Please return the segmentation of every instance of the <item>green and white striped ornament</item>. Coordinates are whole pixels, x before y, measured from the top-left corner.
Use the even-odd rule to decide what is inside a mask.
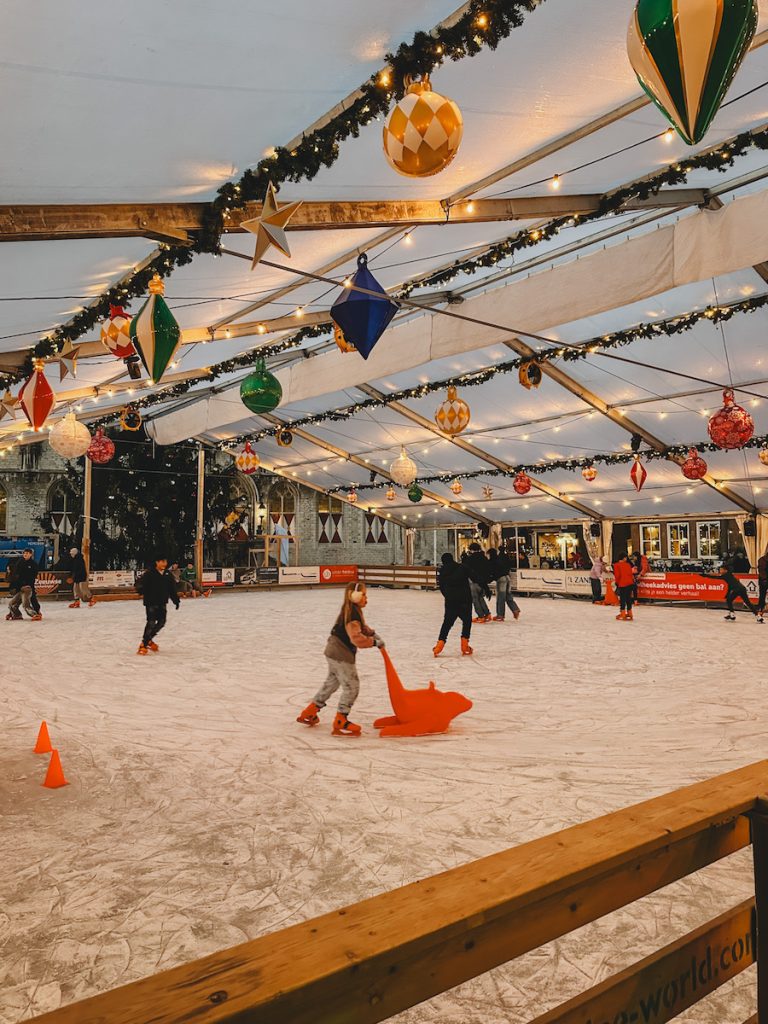
[[[704,137],[728,89],[750,46],[758,24],[758,0],[638,0],[628,31],[628,53],[630,61],[641,85],[688,145],[694,145]]]
[[[164,282],[156,273],[148,285],[150,295],[137,315],[130,322],[130,338],[151,380],[156,383],[161,379],[176,351],[181,335],[180,327],[163,298]]]

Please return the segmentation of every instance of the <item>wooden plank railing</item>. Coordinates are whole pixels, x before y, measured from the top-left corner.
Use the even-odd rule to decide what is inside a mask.
[[[749,814],[766,824],[759,795],[768,789],[768,761],[763,761],[471,863],[36,1018],[42,1024],[375,1024],[574,930],[751,844]],[[768,956],[760,956],[765,928],[757,936],[753,918],[762,921],[761,885],[757,884],[757,914],[750,900],[538,1020],[534,1024],[643,1023],[641,997],[649,1009],[648,1024],[666,1021],[758,959],[758,995],[764,994],[761,973]],[[756,1024],[768,1022],[768,997]]]
[[[360,565],[358,569],[359,579],[369,585],[391,586],[396,588],[409,586],[418,587],[427,587],[437,589],[437,569],[433,566],[404,566],[396,565],[366,566]]]

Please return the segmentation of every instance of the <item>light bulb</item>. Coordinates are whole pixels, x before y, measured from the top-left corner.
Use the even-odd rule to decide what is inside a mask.
[[[559,174],[555,174],[551,181],[550,186],[553,190],[559,190],[561,185],[561,180]]]

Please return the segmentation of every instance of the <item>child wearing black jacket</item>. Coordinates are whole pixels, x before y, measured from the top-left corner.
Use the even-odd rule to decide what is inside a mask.
[[[471,655],[473,651],[469,644],[472,620],[472,594],[470,588],[470,572],[463,564],[458,564],[450,553],[442,554],[441,565],[438,570],[438,584],[445,601],[444,619],[440,630],[438,642],[433,649],[434,656],[438,657],[444,648],[450,631],[458,618],[462,620],[461,649],[463,655]]]
[[[180,603],[174,578],[166,572],[168,563],[166,558],[159,558],[154,561],[154,567],[148,569],[137,581],[135,586],[138,593],[142,596],[146,614],[146,625],[137,653],[139,655],[147,655],[150,651],[157,652],[160,648],[153,639],[165,625],[167,617],[167,604],[170,599],[178,611]]]

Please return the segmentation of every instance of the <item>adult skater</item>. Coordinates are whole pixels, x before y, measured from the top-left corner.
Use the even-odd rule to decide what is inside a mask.
[[[763,623],[763,615],[751,602],[746,589],[743,584],[726,565],[721,565],[718,574],[708,574],[700,573],[699,575],[705,578],[725,581],[727,587],[725,598],[727,605],[728,611],[724,618],[730,621],[735,621],[736,617],[734,613],[734,602],[739,599],[745,604],[755,617],[758,623]]]
[[[147,655],[149,651],[158,652],[159,646],[154,642],[154,638],[165,625],[167,617],[167,605],[169,600],[173,602],[178,611],[180,602],[173,577],[166,572],[168,564],[167,559],[161,557],[154,560],[153,567],[147,569],[137,581],[135,587],[137,591],[142,597],[146,615],[146,624],[141,642],[137,651],[137,655]]]
[[[348,716],[359,692],[359,679],[356,668],[356,654],[358,649],[375,647],[384,648],[384,642],[364,620],[363,610],[367,604],[367,591],[364,583],[350,583],[345,588],[343,604],[326,644],[324,652],[328,666],[327,678],[311,702],[297,718],[298,722],[312,726],[319,724],[319,714],[335,691],[341,687],[338,709],[333,722],[332,735],[359,736],[362,730],[360,726],[349,721]]]
[[[81,600],[86,602],[90,608],[96,604],[88,587],[88,574],[84,557],[79,548],[73,547],[69,550],[70,564],[69,572],[73,582],[73,601],[68,607],[73,608],[80,608]]]
[[[638,591],[640,579],[650,570],[650,564],[647,557],[639,552],[634,552],[629,558],[630,564],[632,565],[634,578],[633,587],[633,604],[639,604],[639,597]]]
[[[768,594],[768,548],[758,561],[758,580],[759,584],[758,613],[761,618],[764,614],[766,602],[766,597]]]
[[[489,563],[479,543],[474,542],[469,545],[469,551],[465,564],[469,574],[471,595],[476,617],[472,620],[477,623],[486,623],[491,621],[491,615],[489,607],[486,601],[486,597],[490,598],[491,594],[489,584],[491,578]]]
[[[38,621],[43,619],[35,589],[35,583],[39,568],[33,556],[35,552],[30,548],[25,548],[21,556],[9,564],[7,572],[9,587],[12,596],[9,605],[9,610],[6,620],[16,621],[23,618],[20,610],[21,606],[32,621]]]
[[[592,604],[602,603],[602,581],[606,573],[606,568],[605,563],[601,555],[596,556],[598,557],[592,559],[592,565],[589,576],[592,593]]]
[[[620,612],[616,619],[622,621],[633,621],[633,603],[635,574],[629,556],[625,553],[614,564],[613,569],[615,583],[620,602]]]
[[[491,577],[496,583],[496,615],[492,621],[505,622],[505,613],[507,605],[512,612],[516,621],[520,616],[520,609],[513,596],[510,574],[512,567],[512,562],[506,552],[490,548],[488,552],[489,571]]]
[[[469,644],[472,620],[472,600],[468,570],[465,566],[456,562],[452,554],[444,553],[441,559],[441,565],[438,569],[438,585],[445,602],[444,617],[437,642],[433,650],[434,657],[438,657],[443,650],[451,629],[458,618],[462,621],[461,646],[462,655],[471,655],[473,651]]]

